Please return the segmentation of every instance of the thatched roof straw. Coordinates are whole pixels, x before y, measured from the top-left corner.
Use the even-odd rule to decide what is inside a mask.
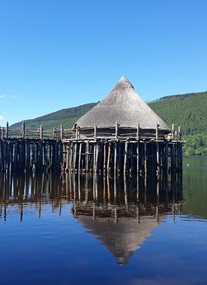
[[[130,127],[137,128],[138,124],[139,124],[141,128],[150,129],[155,129],[157,123],[160,129],[169,130],[169,128],[166,124],[142,99],[136,92],[132,84],[125,77],[121,77],[120,81],[116,85],[112,91],[98,104],[78,120],[76,123],[80,128],[89,127],[94,127],[94,125],[105,128],[110,127],[114,127],[117,123],[124,127]]]

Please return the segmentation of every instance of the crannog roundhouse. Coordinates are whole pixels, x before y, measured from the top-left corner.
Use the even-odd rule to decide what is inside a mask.
[[[104,99],[92,109],[79,119],[76,124],[81,128],[93,128],[95,124],[99,128],[114,128],[117,122],[120,127],[128,128],[132,128],[136,129],[138,126],[142,129],[150,130],[149,129],[155,130],[158,123],[160,129],[166,133],[170,132],[169,128],[166,124],[142,99],[136,92],[132,84],[123,76],[111,92],[108,95],[105,99]]]
[[[122,173],[130,173],[135,172],[142,175],[155,174],[159,175],[160,170],[165,170],[165,174],[169,169],[175,172],[182,169],[182,143],[180,139],[180,130],[175,132],[174,127],[170,130],[166,124],[141,98],[136,92],[132,84],[123,76],[111,92],[99,103],[92,109],[79,119],[74,126],[76,129],[76,138],[70,144],[67,164],[66,168],[78,171],[89,171],[105,173],[105,172]]]

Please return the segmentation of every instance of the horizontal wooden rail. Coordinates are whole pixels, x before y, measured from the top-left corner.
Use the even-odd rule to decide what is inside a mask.
[[[157,124],[154,129],[141,128],[138,124],[137,128],[127,127],[121,127],[118,123],[113,127],[97,127],[95,124],[94,127],[82,128],[76,126],[76,129],[66,129],[62,126],[48,130],[49,129],[44,129],[42,125],[38,128],[26,128],[24,121],[21,127],[16,128],[14,127],[10,127],[7,122],[6,127],[0,127],[0,139],[16,138],[29,139],[42,139],[40,140],[49,139],[62,140],[85,139],[91,139],[95,140],[100,139],[110,139],[121,140],[132,139],[141,140],[145,139],[154,140],[181,140],[181,131],[179,126],[176,131],[174,123],[171,130],[161,130]]]

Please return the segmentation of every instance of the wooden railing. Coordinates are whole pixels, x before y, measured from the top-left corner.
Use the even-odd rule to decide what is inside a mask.
[[[113,127],[100,128],[94,125],[94,127],[82,128],[76,127],[76,129],[66,129],[62,126],[48,130],[49,129],[44,129],[42,125],[38,128],[26,128],[24,121],[21,127],[18,128],[10,127],[7,122],[6,127],[0,127],[0,139],[13,139],[17,138],[28,139],[41,139],[39,140],[48,139],[60,140],[83,139],[102,139],[104,138],[109,139],[113,139],[117,140],[121,139],[123,140],[130,139],[143,140],[141,139],[160,140],[166,139],[169,140],[181,140],[181,131],[179,126],[176,130],[174,123],[171,130],[164,130],[160,129],[158,125],[153,129],[143,129],[138,124],[137,128],[125,127],[121,127],[118,123]]]
[[[8,138],[16,139],[14,138],[20,139],[18,138],[27,139],[41,139],[39,140],[48,139],[60,140],[67,139],[71,139],[75,138],[76,134],[76,131],[71,129],[65,129],[61,126],[58,128],[48,129],[44,129],[42,125],[41,124],[39,128],[26,128],[24,123],[23,122],[21,127],[10,127],[8,123],[7,122],[6,127],[0,127],[0,139],[10,139]]]

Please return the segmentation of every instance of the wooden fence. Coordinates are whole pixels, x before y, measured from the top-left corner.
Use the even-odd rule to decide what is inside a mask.
[[[77,126],[73,129],[66,129],[61,126],[58,128],[48,129],[44,129],[42,125],[38,128],[26,128],[24,121],[21,127],[10,127],[7,122],[6,127],[0,127],[0,139],[38,139],[42,140],[46,139],[59,140],[68,141],[66,140],[83,139],[94,139],[92,140],[103,139],[124,140],[131,139],[140,140],[144,139],[157,140],[177,140],[181,141],[181,130],[179,126],[176,130],[174,123],[171,130],[165,130],[159,129],[158,125],[153,129],[141,128],[138,124],[137,128],[129,127],[121,127],[118,123],[113,127],[97,127],[97,126],[85,128],[80,128]]]

